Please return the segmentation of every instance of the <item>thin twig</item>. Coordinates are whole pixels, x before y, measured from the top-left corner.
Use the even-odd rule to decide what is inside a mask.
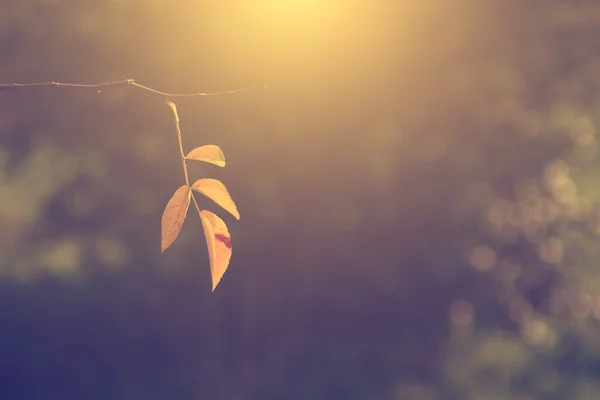
[[[167,93],[156,90],[142,85],[135,82],[131,79],[131,85],[155,94],[163,96],[168,99],[183,98],[195,97],[218,96],[240,93],[246,91],[260,87],[265,87],[266,85],[258,84],[239,89],[230,90],[218,92],[205,93],[201,92],[197,93],[189,93],[179,94]]]
[[[164,97],[166,100],[179,98],[210,97],[236,94],[258,88],[268,86],[265,83],[257,84],[238,89],[215,92],[207,93],[203,92],[191,93],[170,93],[164,92],[139,84],[133,79],[125,79],[125,80],[93,84],[83,84],[52,82],[26,83],[22,84],[18,83],[4,84],[0,84],[0,92],[34,89],[53,88],[65,88],[98,90],[109,88],[124,86],[131,86],[136,87],[150,93]],[[277,75],[277,71],[267,74],[267,76]],[[296,58],[298,56],[287,59],[286,63]],[[278,61],[278,70],[282,63]],[[304,56],[308,56],[312,53],[305,53]]]
[[[120,81],[110,82],[95,84],[80,84],[53,82],[30,83],[24,84],[13,83],[11,84],[0,84],[0,92],[7,91],[50,88],[65,88],[88,89],[99,90],[103,89],[130,85],[151,93],[162,96],[166,99],[185,98],[197,97],[218,96],[234,94],[265,86],[264,84],[258,84],[239,89],[208,93],[201,92],[197,93],[185,93],[179,94],[163,92],[137,83],[133,78]]]
[[[0,84],[0,92],[5,91],[28,89],[54,88],[61,87],[75,88],[84,89],[84,88],[97,90],[110,87],[126,86],[127,85],[134,84],[134,79],[128,79],[126,80],[111,82],[96,84],[76,84],[68,83],[50,82],[34,83],[20,84],[16,83],[8,84]]]

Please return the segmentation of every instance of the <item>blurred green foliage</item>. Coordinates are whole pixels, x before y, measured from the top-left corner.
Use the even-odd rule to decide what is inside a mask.
[[[0,82],[62,81],[88,83],[133,78],[143,84],[170,92],[215,91],[247,86],[278,70],[265,88],[239,96],[178,103],[186,149],[209,143],[220,144],[229,160],[226,170],[191,165],[192,173],[224,180],[244,217],[231,227],[234,251],[230,269],[212,296],[200,221],[189,220],[173,248],[160,256],[160,214],[182,179],[170,112],[161,100],[126,87],[98,93],[54,89],[0,93],[0,382],[3,399],[194,399],[198,398],[277,399],[596,399],[600,394],[600,275],[598,245],[600,230],[600,167],[597,156],[600,109],[600,6],[593,2],[478,2],[336,1],[310,13],[291,12],[271,1],[186,2],[4,0],[0,17]]]

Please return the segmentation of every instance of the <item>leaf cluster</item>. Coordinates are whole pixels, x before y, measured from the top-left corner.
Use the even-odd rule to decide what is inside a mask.
[[[197,211],[202,224],[208,249],[213,292],[227,269],[232,253],[231,238],[226,224],[219,216],[207,210],[201,210],[194,196],[194,192],[200,193],[212,200],[239,220],[240,216],[236,206],[224,184],[217,179],[201,178],[190,184],[186,161],[189,160],[207,162],[223,168],[226,164],[224,154],[220,147],[216,145],[206,145],[195,148],[184,156],[178,113],[175,105],[172,101],[167,101],[173,112],[175,119],[177,135],[185,178],[185,183],[176,190],[168,202],[164,210],[161,221],[161,252],[165,251],[176,239],[186,218],[190,203],[193,202]]]

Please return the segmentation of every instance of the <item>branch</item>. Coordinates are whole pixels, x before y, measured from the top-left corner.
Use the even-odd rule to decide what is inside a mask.
[[[20,90],[51,88],[65,88],[98,90],[109,88],[125,86],[132,86],[153,94],[161,96],[166,100],[199,97],[210,97],[228,95],[239,93],[262,87],[266,87],[266,83],[252,85],[244,88],[210,93],[183,93],[177,94],[164,92],[139,84],[133,79],[128,79],[124,80],[94,84],[82,84],[51,82],[30,83],[22,84],[17,83],[7,84],[0,84],[0,92],[4,92]],[[281,72],[278,70],[281,68],[282,62],[277,62],[278,68],[267,76],[271,76]],[[298,55],[287,60],[285,64],[298,57]],[[312,53],[305,53],[304,56],[308,56]]]
[[[216,96],[234,94],[265,86],[264,84],[258,84],[239,89],[209,93],[189,93],[177,94],[162,92],[152,88],[139,84],[133,79],[127,79],[120,81],[110,82],[95,84],[76,84],[70,83],[48,82],[20,84],[16,83],[10,84],[0,84],[0,92],[20,90],[51,88],[58,88],[62,87],[66,88],[99,90],[107,88],[126,86],[132,86],[163,97],[168,100],[170,99],[195,97]]]

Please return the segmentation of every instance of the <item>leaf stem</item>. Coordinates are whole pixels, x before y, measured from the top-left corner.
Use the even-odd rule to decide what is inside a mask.
[[[194,203],[197,210],[199,216],[201,215],[201,211],[198,203],[196,199],[193,190],[191,196],[191,197]]]
[[[172,101],[166,99],[166,102],[171,108],[173,112],[176,127],[176,131],[178,142],[180,154],[185,180],[185,182],[188,187],[190,186],[188,172],[187,167],[182,141],[182,136],[180,128],[179,119],[176,106]]]

